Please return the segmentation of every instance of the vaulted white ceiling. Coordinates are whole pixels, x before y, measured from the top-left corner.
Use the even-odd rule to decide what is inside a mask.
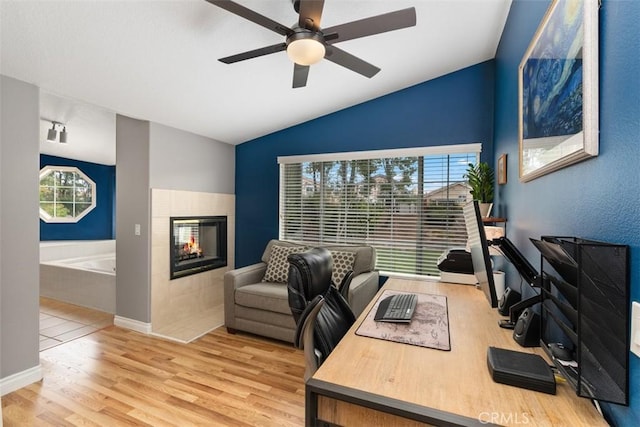
[[[383,69],[371,80],[325,60],[311,67],[306,88],[291,89],[293,67],[285,51],[229,65],[218,62],[219,58],[284,41],[281,36],[201,0],[167,1],[24,1],[2,0],[0,4],[1,30],[1,73],[36,85],[51,96],[43,96],[42,118],[68,122],[71,139],[75,114],[90,116],[86,109],[93,105],[104,111],[156,122],[232,144],[237,144],[449,73],[493,58],[512,0],[325,0],[321,26],[327,27],[412,6],[416,8],[417,26],[341,43],[338,47]],[[288,27],[298,19],[289,0],[235,0],[243,5]],[[73,103],[83,105],[74,112]]]

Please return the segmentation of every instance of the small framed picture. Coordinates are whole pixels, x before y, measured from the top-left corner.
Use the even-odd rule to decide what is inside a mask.
[[[506,184],[507,182],[507,154],[505,153],[500,156],[498,160],[497,173],[497,180],[498,184]]]

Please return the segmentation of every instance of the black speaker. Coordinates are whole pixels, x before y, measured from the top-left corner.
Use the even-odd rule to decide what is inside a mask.
[[[512,306],[521,300],[521,296],[518,292],[511,289],[508,286],[500,299],[498,303],[498,312],[503,316],[509,316],[510,313],[509,310]]]
[[[539,346],[540,336],[540,316],[530,308],[526,308],[520,315],[514,327],[513,334],[514,340],[523,347],[535,347]]]

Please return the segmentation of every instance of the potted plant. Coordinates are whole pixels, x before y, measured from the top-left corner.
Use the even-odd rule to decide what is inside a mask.
[[[479,201],[480,212],[483,217],[488,217],[493,204],[494,188],[494,184],[495,178],[493,169],[486,162],[480,162],[475,165],[469,162],[465,176],[471,189],[470,194],[472,195],[473,199]]]

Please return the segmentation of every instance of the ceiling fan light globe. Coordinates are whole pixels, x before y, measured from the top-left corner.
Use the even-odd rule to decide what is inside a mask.
[[[317,40],[310,38],[301,38],[303,39],[294,40],[289,43],[287,47],[287,54],[291,61],[295,62],[297,64],[305,66],[313,65],[323,59],[325,54],[325,48],[324,44]]]

